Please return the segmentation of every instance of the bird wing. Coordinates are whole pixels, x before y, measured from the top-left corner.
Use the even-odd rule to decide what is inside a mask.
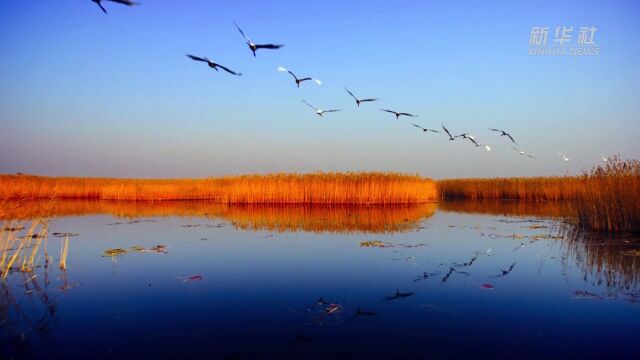
[[[360,102],[371,102],[379,100],[376,98],[368,98],[366,99],[361,99]]]
[[[330,110],[325,110],[322,112],[338,112],[342,110],[340,109],[334,109]]]
[[[382,111],[390,113],[396,114],[396,112],[391,110],[385,109],[380,109],[380,111]]]
[[[413,126],[424,130],[428,130],[424,128],[423,127],[413,123],[410,124],[413,125]]]
[[[403,115],[411,117],[417,117],[419,116],[408,113],[401,112],[400,114],[399,112],[399,115]]]
[[[256,46],[256,49],[278,49],[284,46],[285,45],[275,44],[262,44],[258,45],[254,45]]]
[[[435,130],[429,129],[427,130],[435,133],[440,133],[440,132]]]
[[[306,100],[303,100],[301,101],[310,107],[316,110],[316,111],[320,111],[319,109],[305,101]]]
[[[527,153],[526,155],[531,158],[536,158],[536,157],[532,155]]]
[[[489,128],[489,130],[498,132],[502,132],[502,130],[493,128]]]
[[[243,74],[235,72],[231,70],[230,69],[218,64],[215,64],[219,67],[225,71],[229,73],[235,75],[240,76]]]
[[[253,43],[251,39],[246,35],[238,25],[235,21],[234,24],[238,30],[249,43]]]
[[[466,138],[468,139],[474,144],[477,146],[478,146],[478,143],[477,142],[473,137],[469,136]]]
[[[131,6],[135,5],[139,5],[139,3],[129,0],[108,0],[106,1],[111,1],[117,3],[119,3],[125,5]]]
[[[193,60],[198,61],[207,62],[209,61],[204,58],[203,58],[196,56],[188,54],[185,56],[187,56]]]
[[[102,10],[105,14],[108,14],[107,10],[104,8],[100,2],[96,2],[96,3]]]
[[[351,96],[357,101],[359,101],[357,97],[345,87],[346,92]]]
[[[444,125],[441,125],[443,129],[450,138],[452,138],[451,134],[448,130]]]
[[[509,137],[510,140],[515,144],[516,144],[515,140],[513,138],[509,133],[505,133],[507,137]]]

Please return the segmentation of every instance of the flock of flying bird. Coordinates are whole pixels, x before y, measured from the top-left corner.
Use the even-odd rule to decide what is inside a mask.
[[[268,43],[266,44],[258,44],[251,40],[235,21],[234,23],[235,27],[244,38],[249,49],[255,58],[258,50],[263,49],[276,50],[281,48],[285,45]],[[469,133],[463,133],[458,135],[454,135],[441,123],[441,128],[448,137],[448,141],[453,141],[459,138],[469,140],[476,148],[483,148],[487,151],[491,151],[491,147],[478,141],[475,136]],[[217,71],[222,70],[232,75],[239,76],[243,74],[233,70],[209,59],[210,58],[187,54],[187,57],[195,61],[206,63],[209,67]],[[488,130],[498,133],[500,137],[507,137],[511,143],[511,148],[522,156],[531,158],[535,158],[535,156],[516,147],[517,143],[511,134],[505,130],[492,128]],[[304,77],[299,77],[291,71],[279,65],[276,71],[285,72],[291,75],[298,89],[302,83],[309,81],[321,85],[322,81],[308,76]],[[129,0],[91,0],[101,8],[104,13],[108,13],[101,3],[104,1],[109,1],[129,6],[139,5],[139,3]],[[314,110],[317,115],[321,117],[325,114],[342,111],[341,109],[330,109],[324,110],[317,107],[304,100],[301,101]],[[358,108],[363,103],[375,102],[380,99],[374,98],[359,98],[345,87],[346,92],[354,99]],[[380,111],[392,114],[399,120],[401,116],[415,118],[419,116],[409,113],[396,111],[388,109],[380,109]],[[424,133],[442,133],[438,130],[426,128],[416,123],[411,123],[411,125],[419,129]],[[572,160],[562,153],[558,153],[563,162],[568,162]],[[600,154],[600,156],[605,163],[610,159]]]

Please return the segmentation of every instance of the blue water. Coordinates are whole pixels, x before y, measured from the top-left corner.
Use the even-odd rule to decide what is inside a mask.
[[[574,242],[559,236],[558,221],[527,217],[530,223],[516,217],[436,211],[432,216],[421,218],[407,231],[385,233],[324,231],[296,231],[240,230],[229,218],[172,216],[145,218],[140,223],[109,215],[53,217],[48,232],[78,232],[70,241],[67,271],[37,268],[33,274],[11,272],[3,283],[0,298],[0,358],[95,359],[156,358],[183,359],[206,358],[225,359],[300,358],[325,359],[518,358],[635,358],[640,350],[636,337],[640,318],[638,278],[640,259],[623,253],[637,246],[637,239]],[[102,256],[107,248],[149,247],[165,244],[167,253],[130,253],[113,258]],[[50,250],[56,262],[62,238],[49,237]],[[361,247],[363,241],[389,242],[393,247]],[[389,300],[398,291],[414,295]],[[375,314],[354,316],[358,308]],[[599,281],[608,275],[612,282]],[[36,283],[39,290],[29,292]]]

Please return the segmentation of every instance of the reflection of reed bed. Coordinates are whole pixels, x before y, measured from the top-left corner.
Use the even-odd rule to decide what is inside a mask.
[[[555,201],[541,202],[517,201],[505,201],[488,199],[486,200],[453,200],[445,201],[439,204],[438,209],[442,211],[500,216],[527,217],[535,217],[561,219],[570,218],[574,216],[575,212],[570,202],[563,201],[553,202]]]
[[[202,179],[123,179],[44,177],[19,175],[0,175],[0,199],[63,199],[68,198],[85,199],[130,200],[207,200],[222,203],[316,204],[386,204],[423,203],[437,200],[436,184],[432,180],[417,176],[392,173],[314,173],[310,174],[283,174],[249,175]]]
[[[590,231],[623,232],[640,232],[640,162],[633,160],[624,161],[617,157],[608,159],[604,166],[598,166],[581,176],[567,177],[507,178],[485,179],[464,179],[444,180],[437,182],[441,193],[446,199],[506,199],[536,201],[560,201],[569,200],[573,201],[575,212],[574,220],[580,228]]]
[[[223,219],[233,223],[237,228],[276,231],[353,232],[385,232],[408,231],[416,228],[421,219],[431,216],[436,211],[436,204],[374,205],[268,205],[264,204],[242,205],[221,204],[204,201],[173,201],[151,202],[72,200],[58,200],[51,209],[51,216],[79,216],[105,214],[118,217],[135,218],[172,216],[201,217],[212,219]],[[12,204],[16,201],[4,201],[4,208],[15,210],[4,212],[6,219],[30,219],[40,213],[43,201],[21,201],[18,209]]]
[[[419,221],[432,215],[436,209],[436,204],[423,204],[419,205],[393,206],[325,206],[263,206],[259,205],[233,206],[229,207],[225,213],[219,215],[232,222],[239,229],[261,230],[278,232],[293,231],[352,233],[356,232],[379,233],[385,233],[409,231],[416,229],[419,225]]]
[[[575,260],[578,268],[583,271],[585,280],[596,285],[605,285],[612,295],[619,295],[623,297],[631,295],[637,296],[640,289],[639,285],[640,277],[640,256],[629,255],[635,249],[640,249],[640,238],[628,236],[604,236],[600,234],[582,232],[567,228],[567,240],[562,242],[566,258]]]

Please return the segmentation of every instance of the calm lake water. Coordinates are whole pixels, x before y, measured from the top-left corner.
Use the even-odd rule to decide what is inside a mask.
[[[632,255],[640,246],[637,238],[628,235],[615,238],[569,236],[563,218],[571,212],[568,204],[541,205],[513,202],[462,202],[404,207],[377,207],[227,206],[197,202],[169,203],[67,202],[4,204],[0,212],[6,228],[27,226],[42,213],[49,213],[47,249],[53,260],[45,269],[43,245],[38,249],[35,270],[28,272],[10,271],[0,285],[0,359],[45,358],[49,359],[198,358],[230,359],[295,358],[328,359],[515,358],[636,358],[640,350],[637,334],[640,323],[640,257]],[[60,250],[66,234],[70,232],[66,272],[58,268]],[[8,229],[3,236],[24,236],[27,230]],[[125,250],[120,254],[108,253],[110,249]]]

